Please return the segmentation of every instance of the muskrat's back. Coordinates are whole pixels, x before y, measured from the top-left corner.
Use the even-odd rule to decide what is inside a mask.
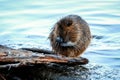
[[[90,30],[88,25],[80,16],[74,15],[69,15],[59,20],[54,26],[52,32],[51,30],[50,37],[49,35],[51,45],[54,52],[63,56],[70,57],[77,57],[83,53],[88,46],[90,42],[91,38],[91,35]]]

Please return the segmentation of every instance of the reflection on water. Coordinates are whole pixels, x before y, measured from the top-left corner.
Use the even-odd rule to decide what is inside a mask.
[[[73,67],[65,65],[56,65],[52,64],[54,65],[39,65],[32,67],[34,66],[15,68],[11,68],[9,71],[6,71],[7,69],[2,69],[3,73],[5,73],[5,70],[7,74],[6,76],[6,79],[13,80],[119,80],[120,78],[120,70],[113,70],[108,67],[107,67],[100,65],[95,65],[95,64],[84,66],[75,66]]]
[[[47,0],[34,0],[36,1],[30,0],[0,0],[0,27],[0,44],[9,46],[14,48],[29,47],[39,47],[51,49],[49,45],[49,41],[47,37],[49,34],[50,30],[56,21],[60,19],[62,17],[69,14],[75,14],[79,15],[87,21],[90,26],[91,32],[94,37],[92,40],[91,44],[83,56],[88,58],[90,60],[90,64],[101,64],[105,66],[110,66],[108,67],[119,69],[120,67],[120,35],[120,7],[119,5],[120,1],[118,0],[95,1],[89,0],[90,1],[72,0],[71,1],[65,0],[67,1],[61,0],[60,1],[54,0],[51,1]]]
[[[54,65],[37,65],[33,67],[32,66],[30,67],[31,66],[27,67],[16,68],[12,68],[7,72],[9,73],[11,73],[6,76],[8,78],[6,79],[14,80],[12,79],[17,80],[15,79],[20,80],[90,80],[90,77],[92,80],[91,76],[92,77],[90,72],[89,69],[85,68],[87,67],[80,66],[76,66],[72,67],[65,65],[60,65],[56,64],[58,65],[54,64],[56,65],[52,64]],[[3,72],[7,70],[8,69],[4,69],[2,70]]]

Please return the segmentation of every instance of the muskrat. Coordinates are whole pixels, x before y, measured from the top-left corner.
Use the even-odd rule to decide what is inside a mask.
[[[86,21],[81,18],[80,16],[76,15],[69,15],[65,17],[64,17],[57,22],[55,24],[49,36],[50,41],[52,48],[52,49],[55,53],[63,56],[64,57],[71,57],[73,58],[78,57],[85,51],[89,44],[91,40],[91,33],[88,25]]]

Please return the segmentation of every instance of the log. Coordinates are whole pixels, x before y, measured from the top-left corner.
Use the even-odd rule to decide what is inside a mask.
[[[80,65],[84,65],[88,63],[88,59],[81,57],[73,59],[68,58],[59,56],[59,55],[54,54],[54,52],[48,50],[42,49],[30,48],[14,49],[0,45],[0,68],[11,67],[16,67],[27,66],[42,64],[51,64],[55,63],[53,64],[67,65],[71,66]]]
[[[53,52],[48,50],[35,48],[21,48],[22,50],[26,50],[34,52],[42,53],[49,54],[56,54]]]

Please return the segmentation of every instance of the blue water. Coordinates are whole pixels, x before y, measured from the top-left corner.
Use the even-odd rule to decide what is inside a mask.
[[[51,49],[50,45],[49,44],[48,36],[51,30],[51,29],[55,23],[57,21],[61,18],[69,14],[76,14],[80,16],[87,21],[90,27],[92,33],[95,37],[93,38],[91,43],[87,50],[86,50],[85,54],[82,55],[90,60],[90,64],[96,64],[105,66],[116,69],[120,69],[120,1],[118,0],[103,0],[99,1],[89,0],[0,0],[0,44],[15,48],[28,47],[44,48]]]

